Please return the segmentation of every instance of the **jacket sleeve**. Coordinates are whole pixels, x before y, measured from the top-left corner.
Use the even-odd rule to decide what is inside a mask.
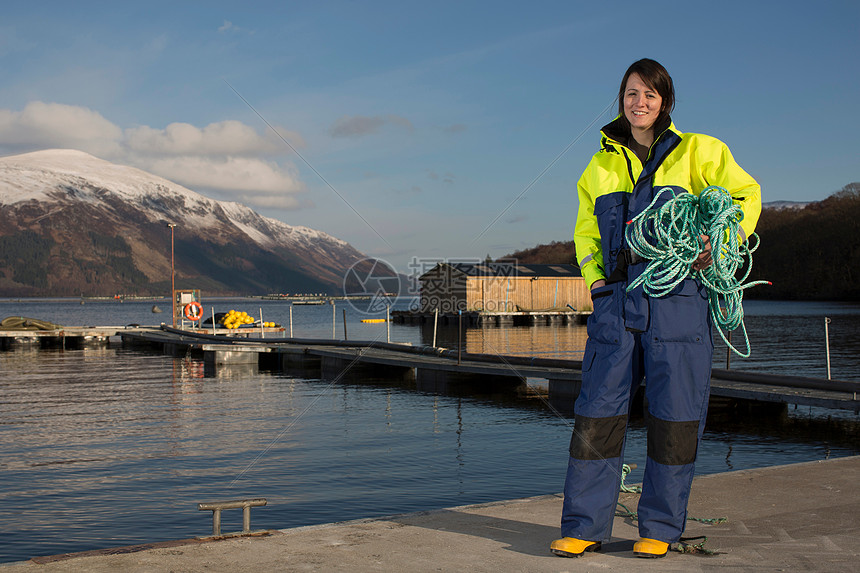
[[[597,280],[605,278],[603,256],[601,245],[601,239],[596,218],[594,212],[594,199],[596,180],[596,169],[593,158],[577,184],[579,206],[574,235],[576,254],[582,274],[590,290],[592,284]]]
[[[754,231],[762,209],[761,189],[759,184],[737,164],[727,146],[717,139],[705,137],[707,144],[699,147],[700,165],[704,186],[717,185],[727,190],[735,203],[740,205],[744,213],[744,217],[740,224],[743,236],[741,238],[744,242]]]

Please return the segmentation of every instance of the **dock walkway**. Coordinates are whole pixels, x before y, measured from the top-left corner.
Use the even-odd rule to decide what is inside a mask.
[[[0,349],[9,349],[21,344],[37,344],[42,347],[77,347],[91,343],[104,343],[112,336],[120,336],[124,343],[145,345],[173,355],[199,352],[210,367],[215,369],[237,365],[258,365],[270,368],[299,369],[312,376],[338,380],[345,375],[414,380],[422,390],[443,391],[452,385],[465,382],[478,383],[500,389],[518,387],[531,393],[536,387],[526,387],[527,381],[545,380],[549,399],[570,400],[579,394],[582,362],[573,360],[463,353],[448,349],[382,342],[283,338],[283,329],[254,329],[217,335],[201,330],[190,331],[163,327],[70,327],[54,331],[18,331],[0,332]],[[860,414],[860,383],[730,370],[713,369],[710,394],[714,397],[755,401],[762,403],[814,406],[848,410]]]
[[[211,366],[235,364],[261,364],[265,361],[280,368],[298,368],[328,379],[338,379],[348,374],[367,375],[384,378],[415,380],[423,390],[443,389],[453,384],[471,381],[500,388],[524,386],[529,379],[547,380],[547,392],[550,399],[570,400],[578,395],[581,382],[581,361],[572,360],[462,353],[453,350],[382,342],[248,337],[238,338],[191,332],[164,327],[150,332],[132,331],[121,333],[124,341],[160,345],[169,353],[199,351]],[[825,407],[860,412],[860,383],[732,370],[713,369],[710,394],[714,397],[748,400],[766,403]]]
[[[671,552],[663,559],[642,559],[634,557],[631,546],[638,535],[635,522],[625,517],[615,517],[612,541],[600,551],[573,560],[552,556],[547,547],[557,535],[562,502],[560,494],[348,522],[272,531],[268,536],[220,539],[195,539],[41,558],[0,566],[2,573],[50,573],[66,571],[89,573],[164,571],[202,572],[253,571],[257,573],[291,571],[419,572],[460,571],[496,573],[585,571],[738,572],[808,571],[825,573],[857,571],[860,554],[860,456],[839,459],[702,476],[694,480],[688,514],[697,517],[727,517],[727,522],[715,526],[690,521],[685,536],[707,535],[706,548],[718,553],[712,556]],[[635,511],[637,495],[622,494],[622,503]]]
[[[155,327],[113,326],[72,326],[49,330],[28,329],[8,330],[0,330],[0,350],[5,350],[24,345],[30,345],[42,347],[76,348],[82,346],[92,344],[106,344],[111,336],[117,335],[121,332],[141,332],[152,331]]]

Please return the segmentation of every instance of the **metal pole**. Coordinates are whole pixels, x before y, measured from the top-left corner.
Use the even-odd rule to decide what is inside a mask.
[[[731,349],[731,347],[727,345],[726,366],[726,370],[730,369]],[[728,339],[729,345],[731,342],[731,335],[732,331],[728,331]]]
[[[260,316],[260,320],[261,338],[265,338],[265,334],[262,309],[260,306],[259,310]]]
[[[390,343],[390,306],[386,306],[386,318],[387,338],[387,342]]]
[[[213,536],[219,536],[221,532],[221,509],[213,509]]]
[[[342,309],[343,324],[344,336],[344,340],[348,340],[347,329],[346,314],[346,310],[344,309],[346,308]]]
[[[331,301],[332,309],[332,340],[336,339],[336,306],[334,302],[335,301]]]
[[[174,246],[174,227],[177,226],[173,223],[168,223],[167,225],[171,231],[171,295],[172,325],[175,329],[176,325],[176,313],[175,290],[175,269]]]
[[[461,363],[462,345],[462,310],[457,311],[459,315],[458,324],[458,365],[462,364]]]
[[[250,512],[251,508],[250,505],[245,505],[243,508],[243,533],[250,533]]]
[[[212,315],[212,331],[213,337],[216,333],[216,325],[215,318],[214,307],[211,307]]]
[[[291,302],[289,310],[289,328],[290,338],[293,338],[293,306]]]
[[[825,337],[826,347],[827,377],[829,381],[831,378],[830,352],[829,343],[829,324],[832,320],[828,317],[825,317]]]
[[[436,346],[437,334],[437,329],[439,310],[438,306],[437,306],[434,313],[433,334],[432,345],[435,349]]]

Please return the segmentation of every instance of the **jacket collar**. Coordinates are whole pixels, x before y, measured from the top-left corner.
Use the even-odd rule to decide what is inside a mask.
[[[624,121],[620,114],[612,121],[600,129],[603,136],[616,143],[626,146],[631,134],[628,122]],[[670,130],[680,135],[673,123],[670,116],[665,116],[667,117],[655,125],[655,143],[666,130]]]

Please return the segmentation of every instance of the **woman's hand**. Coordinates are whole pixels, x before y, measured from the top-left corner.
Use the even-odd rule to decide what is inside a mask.
[[[697,259],[692,265],[692,271],[698,271],[704,269],[711,265],[713,263],[712,252],[712,246],[709,237],[706,235],[701,235],[702,243],[702,250]]]

